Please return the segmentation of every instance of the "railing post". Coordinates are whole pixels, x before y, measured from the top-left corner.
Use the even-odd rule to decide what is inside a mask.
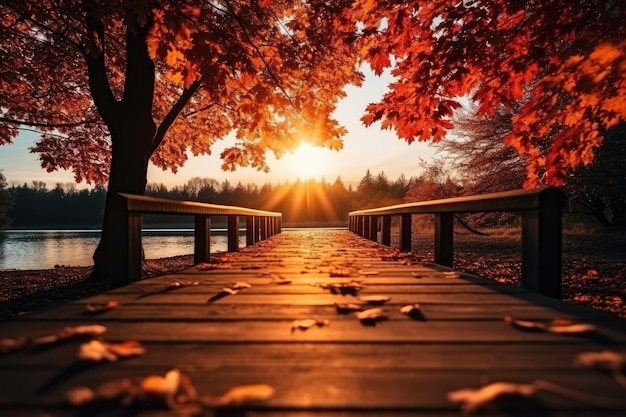
[[[367,236],[368,239],[372,241],[377,242],[378,228],[378,217],[380,216],[372,215],[374,216],[369,216],[369,236]]]
[[[278,221],[277,231],[278,233],[282,233],[282,214],[281,216],[277,216],[277,223]]]
[[[267,217],[264,216],[260,218],[260,225],[261,235],[260,239],[263,240],[267,239],[268,235],[267,234]]]
[[[355,233],[360,236],[363,236],[363,216],[359,215],[358,215],[356,216],[355,217]]]
[[[435,213],[435,234],[434,257],[434,262],[441,265],[451,267],[453,266],[453,213]]]
[[[371,216],[367,215],[365,216],[363,216],[363,232],[362,237],[369,239],[370,235],[370,233],[371,221],[370,223]]]
[[[382,226],[381,241],[382,245],[386,246],[390,246],[391,244],[391,215],[383,215],[382,218]]]
[[[112,289],[136,281],[141,280],[142,276],[142,233],[141,229],[142,221],[142,213],[136,212],[126,211],[127,222],[126,225],[126,246],[124,249],[125,258],[113,268],[114,272],[110,282]],[[114,259],[113,262],[118,263]]]
[[[246,216],[246,246],[250,246],[254,244],[254,216]]]
[[[207,215],[195,215],[194,220],[194,263],[196,264],[210,260],[210,238],[211,234],[210,230],[211,224],[211,218]]]
[[[400,246],[400,251],[407,252],[412,250],[412,214],[402,214],[400,221],[400,236],[399,240]]]
[[[561,207],[565,196],[556,192],[547,192],[539,196],[540,200],[538,209],[522,212],[522,287],[550,297],[561,299]]]
[[[228,252],[237,252],[239,249],[239,216],[235,215],[228,215]]]

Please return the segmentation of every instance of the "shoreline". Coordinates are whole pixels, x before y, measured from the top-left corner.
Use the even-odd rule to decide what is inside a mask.
[[[8,270],[0,270],[0,319],[20,316],[52,306],[101,293],[110,290],[106,285],[88,280],[94,266],[69,266],[59,265],[51,269],[23,270],[14,269]],[[193,266],[193,255],[181,255],[167,258],[147,259],[143,279],[146,279],[183,270]]]

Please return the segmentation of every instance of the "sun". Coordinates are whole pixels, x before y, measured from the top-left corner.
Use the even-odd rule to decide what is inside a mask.
[[[324,149],[313,146],[307,143],[303,143],[291,154],[287,155],[288,161],[292,169],[299,178],[305,180],[321,177],[325,172],[327,162],[327,156]]]

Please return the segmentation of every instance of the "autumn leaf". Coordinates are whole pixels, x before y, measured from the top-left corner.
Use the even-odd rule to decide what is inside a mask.
[[[14,338],[0,338],[0,354],[4,354],[20,350],[27,346],[28,339],[24,337],[18,337]]]
[[[120,304],[119,300],[110,300],[105,303],[101,304],[87,304],[83,312],[84,315],[96,315],[101,314],[110,310],[117,308]]]
[[[104,362],[102,361],[114,362],[121,358],[142,355],[145,353],[145,349],[138,341],[127,341],[119,343],[111,343],[98,340],[93,340],[91,341],[80,345],[77,356],[79,360],[93,362]]]
[[[386,314],[385,311],[379,308],[372,308],[358,312],[357,311],[356,317],[360,320],[362,324],[369,325],[376,325],[378,322],[389,319]]]
[[[325,320],[305,319],[301,319],[299,320],[295,320],[292,322],[291,331],[293,332],[296,330],[306,330],[314,326],[321,327],[329,326],[330,324],[329,320],[323,319]]]
[[[217,402],[217,405],[222,406],[231,406],[240,405],[257,402],[267,401],[276,393],[272,386],[265,384],[253,384],[251,385],[245,385],[234,387],[229,390],[220,397]]]
[[[363,296],[359,297],[359,300],[364,302],[368,304],[372,304],[377,305],[383,304],[390,300],[390,297],[381,295],[371,295],[367,296]]]
[[[93,325],[68,326],[54,333],[48,335],[36,337],[31,340],[35,346],[42,346],[51,345],[60,342],[79,337],[95,337],[103,335],[108,330],[105,326],[93,324]]]
[[[514,319],[509,316],[505,316],[504,321],[516,328],[527,331],[544,332],[566,335],[584,335],[597,331],[597,327],[591,324],[573,322],[572,320],[559,319],[555,319],[548,323],[543,323],[531,321]]]
[[[345,304],[341,303],[335,303],[335,307],[336,309],[338,314],[346,314],[354,312],[357,312],[362,310],[362,306],[358,304],[349,303]]]
[[[504,382],[494,382],[478,389],[468,388],[461,389],[450,392],[447,395],[448,400],[455,403],[461,403],[461,410],[463,415],[470,414],[482,408],[486,405],[494,402],[504,397],[509,397],[514,396],[518,397],[529,398],[536,394],[538,388],[533,384],[523,384]]]

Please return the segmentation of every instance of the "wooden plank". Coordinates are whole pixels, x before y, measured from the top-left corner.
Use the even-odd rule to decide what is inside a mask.
[[[345,369],[334,369],[330,372],[323,369],[307,369],[281,366],[252,368],[220,367],[209,372],[191,369],[187,373],[199,392],[210,397],[217,397],[233,387],[245,384],[267,383],[275,388],[275,395],[266,402],[253,405],[254,409],[329,410],[412,410],[416,411],[436,409],[449,412],[458,410],[458,406],[447,400],[446,393],[466,387],[479,387],[483,385],[485,374],[481,372],[405,372],[401,370],[373,373],[367,370]],[[172,368],[156,366],[143,370],[126,368],[121,364],[110,364],[104,373],[102,367],[92,367],[80,370],[72,378],[60,379],[58,369],[7,371],[6,376],[15,382],[4,389],[8,404],[19,405],[63,406],[63,392],[78,385],[94,387],[106,381],[126,377],[138,380],[150,374],[162,374]],[[594,372],[557,372],[534,370],[530,372],[493,372],[488,375],[491,380],[528,383],[538,378],[585,392],[611,399],[622,409],[626,409],[626,398],[621,387],[615,384],[606,387],[609,376]],[[550,393],[539,392],[536,399],[545,411],[555,408],[567,410],[589,410],[588,406],[578,401]],[[515,406],[523,406],[524,402],[514,401]],[[537,403],[529,402],[536,407]]]
[[[612,329],[601,329],[598,335],[587,337],[569,337],[545,333],[520,331],[503,322],[485,321],[419,321],[406,318],[386,321],[374,326],[363,325],[353,316],[342,316],[330,321],[330,325],[323,328],[314,327],[306,331],[292,331],[292,320],[259,321],[245,320],[234,322],[212,321],[208,318],[205,322],[157,321],[134,322],[130,321],[118,322],[108,328],[106,339],[117,340],[133,339],[148,342],[326,342],[402,343],[411,342],[434,343],[557,343],[579,343],[591,340],[614,344],[626,342],[626,334]],[[54,328],[48,321],[39,322],[32,320],[27,322],[12,322],[3,324],[0,329],[5,337],[25,336],[30,337],[45,335],[67,326],[75,325],[74,321],[57,321]],[[293,320],[313,318],[293,316]]]
[[[210,371],[220,366],[242,367],[317,367],[329,370],[336,368],[353,368],[361,371],[402,370],[407,372],[442,371],[449,369],[456,371],[527,371],[536,370],[565,371],[572,370],[573,359],[577,354],[598,349],[597,345],[590,343],[551,345],[552,349],[558,350],[558,355],[550,355],[543,344],[448,344],[436,345],[417,343],[389,344],[333,343],[219,343],[150,343],[145,344],[146,354],[123,362],[124,368],[170,367],[174,358],[181,367],[192,366],[196,369]],[[62,368],[73,362],[77,349],[77,343],[67,343],[54,348],[34,352],[22,352],[0,358],[0,365],[5,369],[19,370],[23,367]]]
[[[314,317],[324,319],[335,319],[338,315],[335,306],[330,304],[320,305],[304,305],[222,304],[218,303],[186,304],[149,303],[147,299],[143,304],[121,304],[118,308],[96,316],[83,314],[87,303],[80,301],[20,318],[19,321],[40,320],[44,321],[73,320],[80,322],[106,322],[124,320],[161,320],[216,321],[253,320],[288,320],[294,317]],[[604,326],[618,329],[624,326],[623,320],[601,312],[593,312],[589,314],[580,306],[569,304],[557,307],[548,307],[530,304],[490,304],[489,308],[471,303],[465,304],[438,304],[428,302],[419,304],[425,320],[483,320],[502,321],[504,316],[508,315],[527,320],[550,320],[556,318],[566,318],[576,321],[592,321]],[[395,319],[406,318],[399,310],[402,305],[391,303],[387,309],[390,318]]]

